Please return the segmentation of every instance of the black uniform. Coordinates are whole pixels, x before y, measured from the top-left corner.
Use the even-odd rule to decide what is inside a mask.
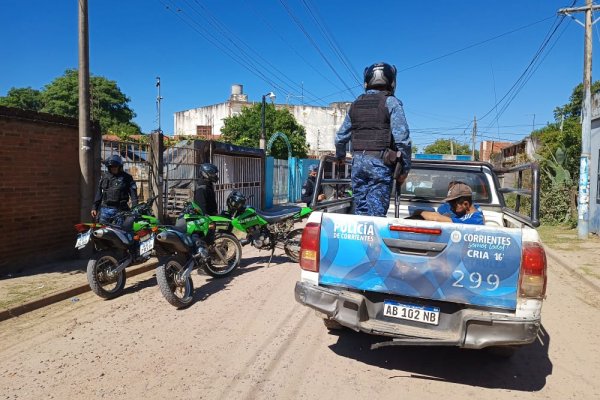
[[[213,184],[211,181],[201,178],[200,178],[195,188],[194,193],[194,200],[199,206],[202,210],[205,215],[217,215],[218,213],[217,205],[216,201],[216,197]]]
[[[316,181],[316,177],[310,176],[309,176],[303,185],[301,193],[301,200],[309,205],[312,200],[313,194],[315,189]]]
[[[97,211],[100,209],[100,213],[102,216],[102,209],[112,209],[116,211],[129,210],[128,202],[131,198],[131,205],[134,206],[138,204],[137,186],[132,176],[121,170],[115,176],[109,172],[103,175],[99,183],[94,200],[93,209]]]

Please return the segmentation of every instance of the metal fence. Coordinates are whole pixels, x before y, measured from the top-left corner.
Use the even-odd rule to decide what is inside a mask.
[[[261,158],[220,154],[214,154],[212,160],[219,170],[220,180],[215,186],[215,190],[217,201],[217,206],[221,210],[226,208],[226,200],[230,193],[235,190],[242,192],[249,199],[248,203],[260,207],[261,203],[262,185],[264,181]]]
[[[273,184],[273,204],[282,204],[288,202],[288,198],[289,170],[288,160],[274,159]]]
[[[122,159],[124,163],[123,169],[131,175],[136,182],[138,189],[138,194],[140,201],[146,200],[149,196],[149,165],[148,161],[149,153],[149,144],[102,140],[101,159],[105,160],[112,155],[119,155]],[[101,167],[102,172],[107,172],[106,168],[103,163]]]

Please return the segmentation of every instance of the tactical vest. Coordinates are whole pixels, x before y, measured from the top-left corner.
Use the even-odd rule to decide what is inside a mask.
[[[115,175],[107,174],[102,179],[102,205],[112,207],[119,207],[127,204],[129,197],[128,191],[131,183],[127,175],[123,174]]]
[[[384,91],[373,94],[363,94],[353,103],[350,112],[350,118],[352,126],[352,147],[354,151],[380,151],[390,147],[392,140],[390,125],[390,113],[386,105],[386,101],[390,94]]]

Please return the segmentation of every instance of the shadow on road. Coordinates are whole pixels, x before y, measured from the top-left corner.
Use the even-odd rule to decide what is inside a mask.
[[[551,338],[542,325],[535,343],[520,348],[510,359],[502,359],[484,350],[466,350],[452,347],[420,346],[392,346],[371,350],[371,345],[388,339],[362,333],[357,333],[348,329],[330,332],[338,336],[338,341],[329,347],[337,354],[366,364],[399,372],[388,379],[410,378],[434,380],[487,388],[497,388],[531,392],[540,390],[545,386],[547,377],[552,374],[553,366],[548,353]]]

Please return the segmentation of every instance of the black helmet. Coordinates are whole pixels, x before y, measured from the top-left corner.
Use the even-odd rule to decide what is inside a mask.
[[[105,165],[109,168],[114,166],[121,167],[123,166],[123,163],[121,158],[119,155],[113,154],[115,155],[111,155],[105,162]]]
[[[200,165],[200,170],[202,177],[212,182],[216,182],[219,180],[218,175],[218,168],[214,165],[210,163],[205,163]]]
[[[226,202],[229,212],[232,213],[239,210],[243,209],[245,205],[246,199],[246,197],[241,192],[237,191],[233,191],[228,197]]]
[[[364,69],[364,82],[366,90],[373,89],[390,91],[393,95],[396,87],[396,70],[395,66],[382,62],[376,63]]]

